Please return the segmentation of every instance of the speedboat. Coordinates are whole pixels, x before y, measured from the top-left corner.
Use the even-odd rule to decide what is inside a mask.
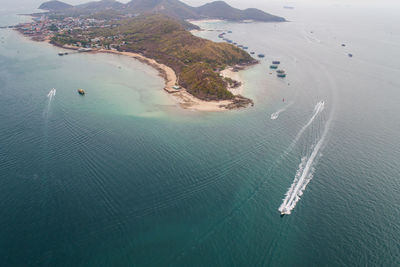
[[[283,217],[284,215],[288,214],[286,211],[285,207],[284,209],[280,210],[280,216]]]
[[[78,89],[78,93],[81,95],[85,95],[85,91],[82,89]]]

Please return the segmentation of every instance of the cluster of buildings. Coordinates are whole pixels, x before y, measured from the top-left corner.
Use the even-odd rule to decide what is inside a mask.
[[[70,34],[75,31],[84,32],[92,27],[96,27],[105,28],[114,26],[106,23],[108,21],[89,18],[82,18],[68,17],[61,19],[53,19],[46,16],[42,16],[33,18],[33,22],[21,24],[15,28],[25,35],[31,36],[33,39],[40,40],[48,40],[56,34]],[[94,38],[91,40],[87,40],[97,43],[102,40]]]

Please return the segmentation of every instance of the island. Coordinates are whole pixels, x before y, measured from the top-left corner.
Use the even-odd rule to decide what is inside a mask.
[[[213,18],[235,20],[284,21],[284,19],[253,9],[239,10],[233,8],[221,1],[214,2],[197,8],[191,7],[177,0],[156,0],[152,1],[134,0],[126,4],[111,0],[104,0],[75,6],[58,1],[51,1],[43,4],[39,7],[49,12],[33,14],[33,22],[17,25],[15,29],[37,41],[46,41],[54,45],[79,52],[97,52],[110,53],[134,57],[156,68],[166,82],[165,91],[177,98],[182,107],[211,111],[241,108],[254,104],[252,100],[241,95],[241,82],[231,78],[237,77],[236,72],[259,62],[242,49],[230,43],[217,43],[194,36],[189,30],[198,29],[196,25],[190,23],[187,19],[196,19]]]

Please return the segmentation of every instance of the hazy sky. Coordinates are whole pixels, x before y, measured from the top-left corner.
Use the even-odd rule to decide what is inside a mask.
[[[253,7],[262,9],[268,12],[271,8],[275,7],[275,9],[279,7],[280,8],[285,5],[292,5],[298,7],[305,4],[316,3],[320,5],[328,4],[329,5],[335,4],[344,5],[369,5],[373,4],[373,6],[384,5],[390,4],[392,6],[394,3],[396,6],[400,6],[400,0],[225,0],[226,2],[235,7],[243,9],[244,8]],[[5,2],[8,7],[15,7],[22,8],[20,7],[33,8],[38,7],[42,3],[49,0],[0,0],[3,4]],[[197,6],[214,1],[212,0],[180,0],[186,3],[193,6]],[[89,2],[94,0],[60,0],[67,3],[75,5],[76,4]],[[125,3],[131,0],[117,0]]]
[[[238,7],[249,6],[256,7],[257,5],[274,4],[280,4],[285,5],[294,4],[309,3],[313,2],[318,3],[332,3],[347,4],[351,3],[354,4],[377,3],[396,3],[400,2],[400,0],[287,0],[289,1],[283,0],[225,0],[225,2]],[[188,4],[196,6],[210,2],[214,0],[180,0]],[[90,0],[61,0],[68,3],[73,4],[82,3],[92,1]],[[118,0],[125,3],[131,0]],[[43,2],[47,0],[45,0],[38,2]]]

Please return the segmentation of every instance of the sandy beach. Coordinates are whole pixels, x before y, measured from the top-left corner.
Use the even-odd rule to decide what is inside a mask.
[[[228,87],[228,89],[232,94],[237,95],[242,95],[244,90],[244,81],[242,80],[238,71],[234,72],[232,67],[230,68],[228,68],[222,71],[221,70],[221,75],[226,78],[229,78],[236,81],[241,83],[240,86],[236,87],[237,88]]]
[[[200,111],[210,112],[225,111],[229,110],[228,106],[233,104],[233,100],[213,101],[205,101],[197,98],[187,92],[185,88],[178,90],[171,88],[176,85],[177,77],[173,69],[163,64],[158,63],[156,60],[145,57],[141,54],[130,52],[120,52],[115,50],[95,49],[89,53],[105,53],[128,56],[138,60],[155,68],[159,71],[161,77],[163,77],[165,81],[165,86],[164,90],[176,101],[178,105],[185,109]],[[228,77],[241,83],[241,86],[237,88],[227,88],[235,95],[241,95],[243,92],[243,82],[237,72],[233,72],[231,67],[220,73],[225,77]],[[77,47],[65,45],[63,48],[77,50]]]

